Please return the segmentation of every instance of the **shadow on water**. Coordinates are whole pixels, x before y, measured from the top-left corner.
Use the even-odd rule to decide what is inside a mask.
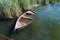
[[[12,35],[14,32],[13,32],[13,29],[14,29],[16,22],[17,19],[14,19],[14,20],[13,19],[11,23],[12,23],[12,25],[10,25],[9,30],[7,31],[8,34],[6,35],[9,36]],[[13,23],[12,22],[13,22]]]
[[[8,35],[9,35],[13,34],[13,30],[15,26],[15,22],[9,29],[7,36]]]

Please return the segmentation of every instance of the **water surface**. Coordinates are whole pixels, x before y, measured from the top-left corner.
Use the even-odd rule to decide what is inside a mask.
[[[36,8],[34,8],[34,12],[35,10],[36,12],[35,20],[29,25],[21,31],[17,32],[16,34],[8,36],[8,35],[10,28],[14,26],[16,20],[2,21],[0,23],[0,34],[4,34],[4,35],[14,39],[15,40],[60,40],[60,4],[48,4],[50,5],[40,6]]]

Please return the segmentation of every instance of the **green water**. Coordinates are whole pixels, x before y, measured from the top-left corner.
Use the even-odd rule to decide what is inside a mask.
[[[12,35],[8,36],[8,35],[10,28],[14,26],[16,20],[5,21],[1,21],[0,24],[0,34],[4,34],[4,35],[14,39],[15,40],[60,40],[60,4],[53,4],[55,5],[50,5],[42,6],[35,8],[34,7],[34,11],[36,11],[36,13],[35,20],[29,25],[21,31],[18,32],[14,35]]]

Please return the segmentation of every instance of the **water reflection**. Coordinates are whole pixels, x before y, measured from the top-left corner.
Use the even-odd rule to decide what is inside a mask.
[[[14,40],[60,40],[60,4],[50,4],[48,5],[42,6],[35,8],[34,7],[34,11],[36,11],[36,14],[35,19],[32,23],[32,24],[29,25],[21,31],[16,34],[15,33]],[[12,27],[12,26],[16,20],[13,20],[9,21],[0,23],[0,33],[2,33],[8,35],[6,34],[8,29],[9,32],[9,28]],[[3,31],[1,31],[2,29]],[[7,26],[7,24],[8,24],[8,25]],[[1,28],[1,26],[2,26],[2,27]],[[5,30],[6,31],[4,31],[4,30]],[[12,36],[11,35],[11,37],[12,37]]]

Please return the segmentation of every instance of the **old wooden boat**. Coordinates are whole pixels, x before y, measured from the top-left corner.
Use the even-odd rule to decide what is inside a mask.
[[[25,27],[30,24],[31,24],[34,19],[35,13],[32,11],[29,10],[27,11],[20,16],[17,20],[14,30],[15,31],[21,28],[23,29]]]

